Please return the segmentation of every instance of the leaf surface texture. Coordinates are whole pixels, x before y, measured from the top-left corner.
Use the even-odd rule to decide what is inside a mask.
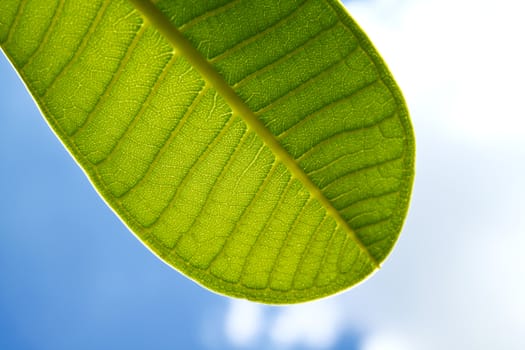
[[[371,274],[387,256],[397,239],[408,207],[414,169],[414,140],[407,110],[400,92],[376,50],[338,2],[329,0],[293,1],[264,0],[252,1],[158,1],[8,0],[0,3],[0,44],[30,90],[51,127],[80,164],[102,196],[144,244],[166,262],[213,291],[267,303],[294,303],[319,298],[348,288]]]

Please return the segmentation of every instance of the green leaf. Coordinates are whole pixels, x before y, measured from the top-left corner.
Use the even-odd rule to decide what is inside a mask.
[[[376,270],[391,250],[399,234],[408,206],[414,169],[414,139],[405,103],[387,68],[365,35],[336,0],[236,0],[166,1],[3,0],[0,5],[0,46],[18,71],[54,131],[88,175],[97,190],[138,238],[164,261],[201,284],[220,293],[267,303],[295,303],[330,295],[354,285]]]

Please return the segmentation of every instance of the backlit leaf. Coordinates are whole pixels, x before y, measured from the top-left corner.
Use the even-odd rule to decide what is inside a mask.
[[[51,127],[85,171],[100,194],[144,244],[167,263],[213,291],[267,303],[294,303],[319,298],[345,289],[362,280],[377,269],[395,244],[407,211],[413,178],[414,140],[407,110],[400,92],[376,50],[340,4],[334,0],[201,0],[197,1],[95,0],[3,0],[0,4],[0,45],[26,84]]]

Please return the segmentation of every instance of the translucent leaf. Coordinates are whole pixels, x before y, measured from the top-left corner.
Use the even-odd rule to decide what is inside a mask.
[[[226,1],[149,1],[10,0],[0,3],[0,44],[34,97],[49,124],[87,174],[98,191],[138,238],[164,261],[205,286],[220,293],[268,303],[294,303],[318,298],[349,288],[376,270],[391,250],[399,234],[408,206],[414,167],[414,140],[406,107],[399,90],[375,49],[338,2],[329,0],[295,1],[290,0]]]

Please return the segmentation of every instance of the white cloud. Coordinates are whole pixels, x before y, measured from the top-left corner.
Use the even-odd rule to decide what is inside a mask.
[[[384,57],[404,91],[411,109],[418,143],[418,167],[411,214],[397,248],[379,273],[363,285],[341,296],[339,302],[353,314],[352,321],[364,320],[371,331],[371,339],[383,339],[381,329],[396,329],[393,336],[412,341],[413,335],[425,345],[417,347],[427,349],[494,348],[517,349],[525,348],[522,332],[525,327],[525,303],[520,296],[525,294],[525,282],[521,277],[525,271],[525,227],[523,220],[525,188],[522,183],[525,160],[525,117],[521,84],[525,79],[525,52],[520,38],[525,31],[520,2],[427,0],[403,2],[403,11],[384,12],[368,8],[370,4],[382,6],[386,1],[350,3],[351,12],[370,36]],[[392,16],[396,18],[385,21],[383,16]]]
[[[346,329],[350,328],[345,320],[344,311],[334,297],[322,300],[298,305],[275,307],[265,306],[240,300],[232,300],[229,304],[228,310],[226,314],[225,331],[227,338],[232,345],[245,348],[253,348],[258,341],[262,339],[262,343],[273,349],[307,348],[312,349],[332,349]]]
[[[422,0],[402,1],[378,0],[365,2],[347,3],[351,13],[369,35],[390,67],[403,90],[413,113],[425,109],[419,108],[422,104],[436,119],[431,121],[446,129],[448,133],[452,133],[477,140],[504,140],[508,138],[522,138],[525,126],[525,113],[522,107],[522,92],[521,83],[525,78],[525,68],[522,63],[525,59],[525,48],[520,44],[525,30],[521,17],[522,11],[520,2],[505,0],[499,2],[472,0]]]
[[[311,348],[322,349],[331,348],[338,339],[344,323],[343,315],[333,299],[328,299],[302,305],[298,305],[282,308],[276,317],[269,331],[270,337],[274,344],[281,348],[290,348],[294,346],[300,345]]]
[[[225,333],[230,342],[236,346],[243,347],[255,342],[261,331],[263,326],[263,311],[261,305],[243,300],[231,299],[225,322]]]
[[[419,350],[424,348],[418,346],[414,343],[413,336],[409,337],[403,336],[400,332],[396,331],[381,331],[379,332],[375,332],[367,336],[364,340],[362,346],[361,350]]]

